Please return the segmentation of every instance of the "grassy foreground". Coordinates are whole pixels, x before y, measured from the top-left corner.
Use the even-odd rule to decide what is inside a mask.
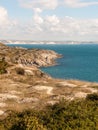
[[[0,122],[0,130],[98,130],[98,94],[90,94],[85,98],[87,99],[75,100],[70,102],[66,101],[60,101],[59,103],[52,106],[49,106],[47,107],[43,110],[38,111],[32,110],[25,111],[20,113],[11,112],[8,117],[7,117]]]

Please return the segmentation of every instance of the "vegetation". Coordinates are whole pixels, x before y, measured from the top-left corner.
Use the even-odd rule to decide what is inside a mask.
[[[0,74],[3,74],[7,72],[7,70],[6,70],[8,66],[8,63],[3,59],[1,60],[0,61]]]
[[[20,75],[24,75],[25,72],[23,68],[19,67],[17,68],[16,69],[16,73]]]
[[[69,102],[67,101],[62,101],[52,106],[48,106],[46,109],[39,111],[32,110],[26,111],[19,113],[14,113],[10,114],[7,118],[1,121],[1,125],[0,125],[2,130],[40,130],[98,130],[98,99],[94,100],[91,99],[93,98],[87,98],[94,95],[92,94],[88,96],[87,97],[85,100],[77,100]],[[96,94],[97,95],[98,97],[98,94]]]
[[[94,94],[89,94],[87,95],[87,99],[89,100],[96,101],[94,100],[98,101],[98,94],[96,93],[92,93]]]

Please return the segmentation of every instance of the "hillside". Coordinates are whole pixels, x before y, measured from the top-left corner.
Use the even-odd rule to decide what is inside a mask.
[[[0,114],[1,118],[7,116],[10,110],[11,111],[22,111],[26,109],[33,109],[31,108],[37,109],[41,109],[46,106],[50,104],[52,105],[58,102],[63,99],[69,100],[70,101],[78,98],[85,98],[88,94],[93,93],[97,93],[98,91],[98,83],[94,83],[82,81],[72,80],[65,80],[55,79],[41,71],[39,67],[44,67],[51,66],[56,64],[56,58],[61,58],[61,55],[56,53],[56,52],[49,50],[32,49],[28,49],[16,47],[9,47],[1,43],[0,44]]]

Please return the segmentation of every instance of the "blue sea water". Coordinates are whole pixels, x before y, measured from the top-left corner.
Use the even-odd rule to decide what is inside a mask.
[[[90,44],[70,45],[61,44],[57,45],[48,45],[42,44],[44,45],[38,44],[40,45],[33,44],[35,45],[25,44],[26,45],[21,44],[13,45],[13,44],[9,46],[19,46],[27,48],[33,48],[48,49],[53,50],[63,55],[63,58],[57,59],[58,64],[59,65],[50,67],[42,68],[40,69],[47,73],[56,78],[69,79],[76,79],[83,80],[87,81],[98,82],[98,44]]]

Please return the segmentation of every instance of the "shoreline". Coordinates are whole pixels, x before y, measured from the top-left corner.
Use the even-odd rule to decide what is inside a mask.
[[[8,73],[0,74],[0,110],[1,114],[0,116],[6,116],[8,115],[7,111],[18,111],[18,112],[22,111],[26,109],[31,109],[33,108],[38,109],[40,105],[40,109],[43,108],[48,105],[53,105],[63,99],[70,101],[72,100],[84,98],[88,95],[86,94],[98,93],[98,83],[87,82],[78,80],[71,80],[58,79],[54,78],[40,70],[41,69],[36,66],[24,66],[18,63],[19,62],[13,63],[13,60],[17,59],[17,57],[13,57],[17,55],[13,55],[14,53],[18,55],[22,54],[26,54],[25,57],[29,59],[32,55],[32,50],[28,51],[27,50],[14,49],[16,48],[13,49],[2,44],[0,44],[0,54],[2,53],[3,55],[3,52],[6,56],[5,60],[9,63],[10,66],[6,68],[7,72]],[[46,54],[48,54],[50,60],[49,64],[54,62],[50,62],[54,59],[55,60],[59,55],[56,53],[52,51],[40,50],[35,50],[37,49],[33,50],[33,54],[36,58],[36,61],[41,65],[46,65],[46,63],[44,64]],[[2,63],[6,61],[1,61],[1,63]],[[41,58],[38,54],[40,54]],[[37,61],[39,59],[40,62]],[[36,56],[38,56],[38,59],[37,58]]]

